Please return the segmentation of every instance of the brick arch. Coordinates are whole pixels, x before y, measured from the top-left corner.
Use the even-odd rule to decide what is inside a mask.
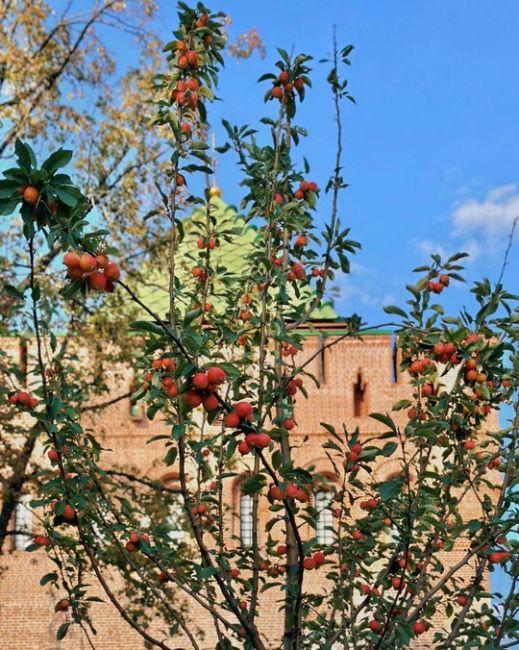
[[[180,476],[179,472],[175,471],[170,471],[155,478],[151,477],[151,479],[158,483],[163,483],[166,487],[168,484],[175,483],[180,487]],[[185,476],[186,478],[186,484],[193,480],[193,476],[187,472]]]
[[[394,477],[401,472],[401,459],[389,459],[382,462],[377,463],[373,471],[372,477],[375,482],[382,482],[390,479]]]
[[[335,473],[328,471],[323,471],[321,472],[317,472],[318,474],[323,476],[326,480],[322,482],[316,483],[313,488],[310,496],[312,505],[316,504],[315,503],[315,496],[317,492],[322,491],[328,491],[332,493],[337,493],[339,490],[339,477]]]
[[[317,474],[322,476],[328,481],[313,488],[310,494],[310,502],[313,506],[315,503],[315,493],[329,486],[331,492],[337,486],[339,481],[339,476],[329,469],[330,463],[329,459],[325,456],[321,456],[306,463],[306,465],[315,467],[313,474]]]
[[[402,474],[401,458],[397,458],[393,459],[389,459],[379,464],[374,468],[373,479],[376,482],[382,482],[391,480]],[[412,471],[410,475],[412,482],[416,478],[414,473]]]
[[[337,482],[339,478],[330,468],[330,460],[325,456],[318,456],[305,461],[305,465],[315,467],[314,473],[320,474],[327,477],[332,481]]]

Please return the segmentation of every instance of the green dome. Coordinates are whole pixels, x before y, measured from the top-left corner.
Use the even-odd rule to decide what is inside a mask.
[[[218,246],[210,251],[210,260],[212,268],[225,270],[225,277],[242,275],[248,259],[251,259],[255,249],[255,240],[260,234],[255,226],[246,223],[245,219],[233,207],[228,205],[218,196],[211,196],[211,218],[218,223],[218,232],[223,234],[218,238]],[[197,240],[201,238],[200,226],[205,223],[206,216],[205,209],[196,209],[192,215],[181,220],[184,236],[177,249],[175,274],[178,284],[183,285],[191,279],[193,267],[197,265],[198,253]],[[147,282],[138,292],[139,298],[155,312],[162,315],[169,311],[169,275],[166,268],[164,271],[154,270],[150,272]],[[330,303],[324,303],[312,313],[312,318],[322,320],[334,320],[338,317]],[[219,312],[224,306],[224,301],[219,297],[218,274],[215,279],[210,300],[214,310]],[[313,290],[307,285],[300,289],[301,298],[308,298]],[[177,305],[183,309],[191,307],[188,305]]]

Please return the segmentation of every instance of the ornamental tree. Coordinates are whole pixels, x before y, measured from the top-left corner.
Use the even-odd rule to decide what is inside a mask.
[[[410,381],[409,397],[395,404],[392,412],[371,414],[383,431],[375,435],[321,423],[327,434],[323,446],[335,479],[333,503],[319,506],[311,496],[330,479],[295,461],[292,439],[298,420],[293,406],[320,382],[310,374],[302,330],[323,304],[336,273],[346,271],[358,245],[339,219],[339,195],[344,190],[341,115],[344,101],[352,100],[343,71],[353,47],[334,48],[328,78],[337,124],[337,154],[328,183],[318,187],[308,162],[295,154],[307,131],[296,123],[298,105],[311,90],[311,56],[280,51],[274,70],[261,77],[267,113],[258,129],[224,122],[229,140],[217,153],[234,156],[243,176],[242,224],[215,217],[217,199],[209,181],[214,162],[207,141],[209,108],[215,96],[225,43],[224,16],[198,3],[195,9],[179,2],[179,25],[166,47],[167,69],[154,78],[156,113],[154,122],[170,152],[168,166],[156,179],[163,207],[147,217],[167,223],[166,238],[156,253],[169,282],[167,313],[157,313],[120,269],[125,252],[100,225],[101,214],[87,221],[95,203],[60,170],[71,161],[72,152],[60,148],[39,165],[29,144],[16,141],[16,165],[4,172],[0,193],[3,214],[20,214],[30,269],[28,284],[5,287],[23,318],[30,320],[38,361],[25,392],[12,365],[5,368],[10,381],[2,389],[3,409],[30,441],[40,440],[53,467],[41,471],[41,493],[33,505],[40,513],[42,530],[27,550],[47,553],[57,568],[41,578],[62,593],[56,609],[70,613],[57,635],[63,639],[72,623],[95,630],[89,573],[124,620],[154,648],[202,647],[196,611],[207,611],[213,623],[215,648],[398,648],[420,643],[424,637],[432,648],[510,647],[518,638],[516,589],[517,415],[505,429],[494,428],[496,410],[509,403],[517,414],[518,361],[517,297],[487,280],[474,284],[477,311],[446,316],[438,296],[461,278],[463,253],[419,268],[405,308],[389,307],[402,365]],[[149,442],[162,447],[165,467],[177,469],[187,540],[174,539],[165,519],[165,509],[174,497],[163,484],[105,465],[101,440],[85,419],[84,372],[76,360],[82,342],[63,354],[54,326],[74,300],[95,311],[109,309],[114,294],[129,304],[126,336],[131,336],[136,384],[132,399],[145,405],[148,419],[160,418],[168,432]],[[250,546],[227,535],[225,485],[242,476],[242,493],[252,498]],[[50,305],[43,295],[34,255],[57,243],[67,251],[56,274],[60,298]],[[256,228],[247,257],[237,268],[224,265],[218,249],[236,240],[251,224]],[[263,602],[273,590],[279,596],[283,627],[279,639],[265,635]],[[510,593],[489,595],[485,579],[497,564],[511,576]],[[324,507],[334,513],[327,544],[303,533],[306,523],[314,530]],[[355,314],[344,321],[345,333],[325,345],[361,336],[369,327]],[[322,192],[331,193],[331,213],[320,233],[314,217]],[[392,459],[399,472],[380,482],[374,470],[383,459]],[[478,503],[477,515],[467,519],[464,505],[469,498]],[[314,574],[319,573],[325,589],[312,588]]]

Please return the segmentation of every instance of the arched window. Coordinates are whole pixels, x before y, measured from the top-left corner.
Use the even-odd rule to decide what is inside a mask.
[[[316,524],[317,540],[319,544],[329,544],[333,542],[333,515],[331,507],[333,496],[332,492],[321,490],[315,494]]]
[[[168,509],[167,522],[170,527],[169,536],[173,541],[180,542],[186,541],[185,520],[183,498],[181,493],[168,495]]]
[[[399,545],[401,540],[401,532],[397,525],[393,523],[392,524],[390,528],[390,532],[391,542],[395,544],[395,545]]]
[[[253,499],[250,495],[240,494],[240,535],[241,543],[245,546],[252,546],[253,528]]]
[[[15,530],[14,541],[14,548],[18,550],[25,549],[32,539],[32,528],[33,518],[32,511],[29,504],[33,497],[29,493],[20,497],[15,507],[14,516],[14,526]]]
[[[183,497],[180,491],[179,478],[177,474],[173,472],[162,477],[162,481],[168,491],[164,494],[164,502],[167,510],[166,521],[170,528],[168,535],[173,541],[180,542],[186,542],[188,537],[187,530],[187,521],[186,517]]]

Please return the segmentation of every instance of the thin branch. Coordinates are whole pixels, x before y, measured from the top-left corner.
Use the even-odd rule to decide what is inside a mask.
[[[300,319],[289,325],[287,329],[290,330],[297,328],[300,324],[306,322],[313,312],[320,304],[325,291],[328,274],[337,226],[338,220],[338,205],[339,193],[343,186],[341,174],[343,145],[341,110],[338,73],[338,55],[336,35],[336,28],[334,25],[333,32],[333,71],[334,77],[331,82],[333,95],[336,127],[336,153],[334,169],[331,182],[333,187],[330,223],[328,230],[329,237],[324,258],[324,276],[313,300],[310,305]]]
[[[496,284],[500,285],[502,281],[504,276],[505,270],[508,264],[509,255],[513,244],[515,230],[519,221],[519,216],[514,218],[511,229],[509,234],[508,239],[507,247],[505,253],[501,270]]]
[[[118,396],[114,398],[104,402],[97,404],[81,406],[81,412],[92,411],[98,411],[110,406],[130,397],[132,394],[132,392],[128,392]]]

